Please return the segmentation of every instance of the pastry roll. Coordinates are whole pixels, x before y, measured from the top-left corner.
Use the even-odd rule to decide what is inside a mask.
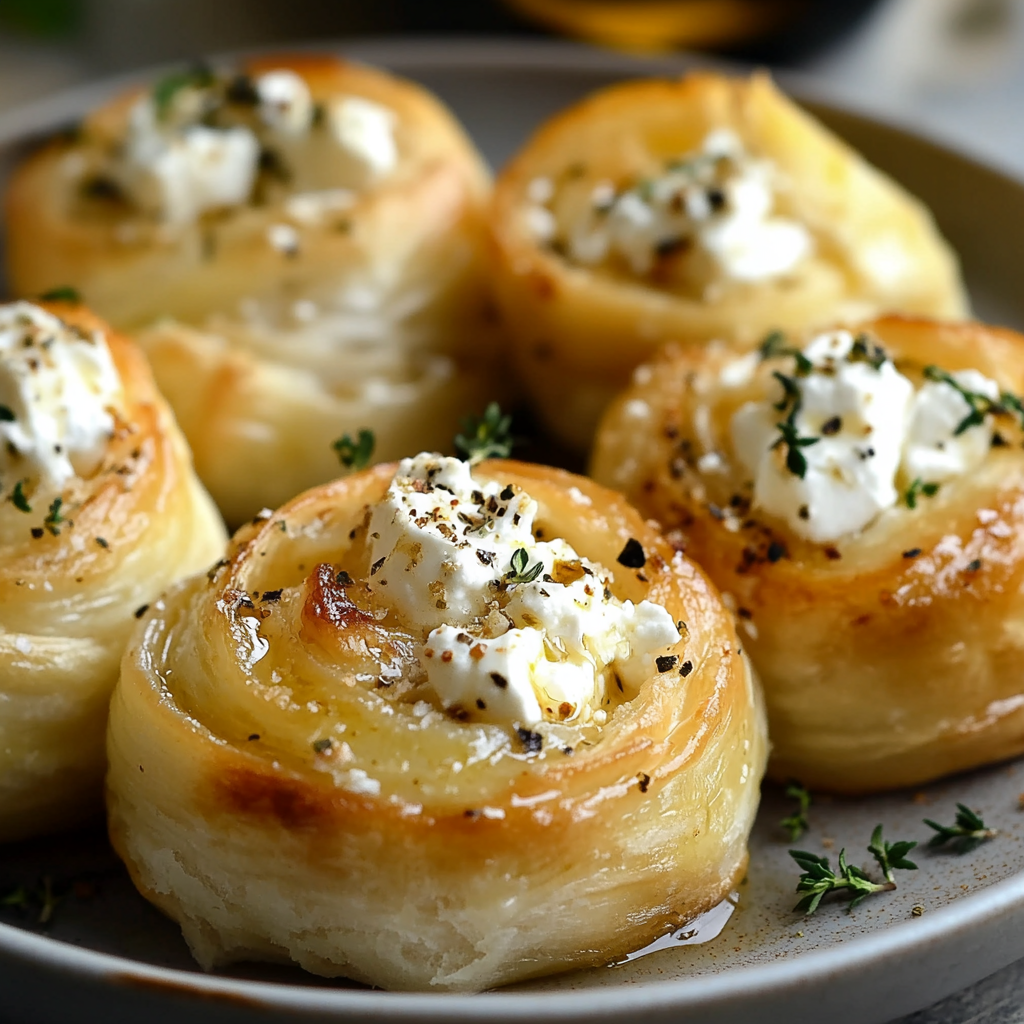
[[[140,891],[179,923],[198,961],[207,969],[239,959],[293,960],[309,971],[393,989],[474,990],[609,959],[641,946],[720,902],[743,875],[767,746],[759,693],[721,598],[696,566],[668,546],[618,495],[560,470],[514,462],[467,463],[426,454],[315,488],[237,534],[225,560],[172,590],[144,618],[126,654],[108,733],[110,835]]]
[[[759,350],[740,357],[730,348],[668,349],[635,373],[633,385],[608,411],[599,430],[592,469],[597,480],[622,489],[645,514],[661,521],[674,545],[701,564],[740,617],[740,635],[764,683],[773,745],[770,772],[779,779],[796,778],[814,788],[863,793],[915,784],[1024,752],[1024,460],[1021,424],[1024,383],[1024,336],[986,326],[889,317],[852,330],[830,330],[808,340],[771,334]]]
[[[450,443],[461,416],[506,393],[496,359],[494,315],[480,258],[490,178],[474,148],[447,110],[423,89],[381,72],[327,57],[263,57],[232,73],[196,72],[169,76],[145,91],[121,97],[88,117],[75,138],[55,141],[19,168],[7,198],[9,280],[22,295],[69,283],[116,326],[135,331],[193,449],[197,469],[229,522],[236,524],[342,471],[331,442],[365,427],[375,432],[380,460]]]
[[[602,407],[626,384],[630,371],[665,341],[687,344],[723,339],[753,346],[772,328],[799,330],[899,311],[942,317],[962,315],[967,307],[955,259],[923,206],[777,91],[766,74],[734,79],[699,72],[677,80],[633,81],[599,92],[546,123],[502,173],[495,192],[493,227],[495,286],[524,380],[550,429],[580,450],[588,449]]]
[[[0,842],[73,825],[101,808],[106,712],[127,639],[139,611],[171,581],[212,562],[223,548],[224,530],[214,506],[193,473],[188,450],[138,350],[79,305],[64,303],[33,304],[22,302],[0,306],[0,709]]]

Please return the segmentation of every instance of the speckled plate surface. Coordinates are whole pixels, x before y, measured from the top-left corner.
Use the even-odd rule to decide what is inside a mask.
[[[813,807],[811,832],[798,845],[833,858],[844,845],[852,863],[870,865],[866,847],[873,826],[882,822],[889,837],[928,839],[924,817],[951,821],[958,800],[978,810],[1000,835],[967,856],[922,850],[913,854],[921,869],[899,875],[899,888],[848,911],[828,903],[811,919],[792,912],[797,874],[777,823],[790,806],[776,790],[767,791],[751,846],[750,874],[732,901],[656,950],[617,965],[564,975],[473,997],[384,993],[328,982],[294,970],[249,964],[221,975],[198,973],[175,926],[137,896],[99,829],[0,849],[0,892],[44,884],[61,897],[48,921],[39,922],[39,908],[0,907],[0,1016],[9,1021],[83,1021],[212,1024],[297,1021],[459,1022],[636,1020],[739,1023],[877,1024],[924,1007],[1024,956],[1024,814],[1018,809],[1024,778],[1023,763],[1003,765],[906,793],[860,801],[821,801]],[[493,164],[500,165],[539,121],[592,89],[629,75],[679,71],[683,61],[644,62],[562,44],[463,42],[364,43],[340,48],[344,53],[391,68],[433,88],[452,106]],[[821,85],[791,79],[783,82],[872,161],[895,175],[932,207],[945,234],[959,252],[979,317],[1024,328],[1024,186],[914,135],[825,102]],[[31,140],[65,125],[121,86],[123,79],[60,96],[0,119],[0,184]]]

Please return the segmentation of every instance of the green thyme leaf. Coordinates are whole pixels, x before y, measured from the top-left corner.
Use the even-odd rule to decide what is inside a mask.
[[[52,918],[54,912],[62,897],[56,893],[50,876],[44,876],[35,887],[29,888],[24,885],[20,885],[0,899],[0,905],[16,908],[23,911],[33,910],[37,911],[37,922],[41,925],[47,924]]]
[[[919,476],[912,483],[904,495],[904,499],[907,507],[914,510],[917,506],[917,499],[920,494],[927,497],[932,497],[937,494],[940,488],[940,484],[933,482],[925,483]]]
[[[798,809],[788,816],[780,820],[779,825],[789,833],[789,842],[796,842],[808,831],[809,825],[807,814],[811,804],[811,796],[807,789],[797,782],[788,784],[785,790],[785,796],[798,801]]]
[[[856,336],[847,358],[849,362],[866,362],[877,372],[888,359],[888,355],[882,347],[874,343],[866,333],[861,333]]]
[[[214,76],[208,67],[200,63],[189,69],[173,72],[156,82],[151,91],[158,119],[165,120],[170,113],[174,101],[179,93],[188,88],[202,89],[211,86],[214,81]]]
[[[465,417],[462,421],[463,432],[454,438],[454,445],[465,457],[472,464],[491,458],[509,458],[514,444],[510,431],[512,419],[511,415],[503,415],[498,402],[490,402],[482,417]]]
[[[370,463],[375,447],[375,436],[373,431],[363,428],[358,431],[357,439],[353,440],[347,433],[332,443],[332,447],[344,467],[357,470],[365,468]]]
[[[24,492],[24,480],[19,480],[15,485],[10,498],[15,507],[20,511],[27,513],[31,512],[32,508]]]
[[[775,370],[773,376],[783,388],[783,396],[780,401],[774,404],[774,408],[779,411],[784,411],[792,403],[793,407],[798,410],[802,402],[802,394],[795,380]]]
[[[813,364],[798,348],[788,345],[786,336],[781,330],[775,330],[769,333],[759,347],[759,353],[761,361],[769,359],[793,356],[795,363],[796,371],[799,376],[805,376],[811,373],[813,369]]]
[[[49,506],[48,514],[44,520],[44,527],[54,536],[59,536],[61,524],[66,523],[67,519],[62,513],[63,499],[58,495]]]
[[[8,893],[0,899],[0,905],[11,907],[15,907],[20,909],[28,906],[30,899],[30,894],[24,885],[18,885],[15,889]]]
[[[955,823],[951,826],[945,826],[925,818],[923,822],[937,833],[929,841],[929,847],[937,848],[949,843],[952,849],[961,854],[969,852],[985,841],[993,838],[998,832],[994,829],[988,828],[981,817],[962,803],[958,803]]]
[[[43,293],[39,297],[39,301],[48,302],[65,302],[78,304],[82,302],[80,293],[74,288],[70,286],[59,286]]]
[[[523,584],[532,582],[543,572],[543,562],[539,561],[527,569],[529,555],[526,549],[521,547],[515,550],[510,559],[510,571],[505,573],[503,578],[506,583],[513,584]]]
[[[0,404],[0,422],[13,422],[16,418],[12,410],[7,405]]]
[[[888,882],[894,882],[893,871],[897,869],[904,870],[917,870],[917,865],[906,859],[906,854],[918,845],[916,841],[898,841],[894,843],[890,843],[883,838],[883,827],[880,823],[875,829],[867,849],[874,857]]]

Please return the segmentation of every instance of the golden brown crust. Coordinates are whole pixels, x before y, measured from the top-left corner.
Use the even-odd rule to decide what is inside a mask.
[[[155,598],[167,583],[210,562],[223,542],[224,530],[216,510],[194,476],[188,450],[165,403],[156,392],[148,366],[137,348],[79,305],[42,302],[41,306],[78,328],[103,331],[125,390],[124,415],[97,471],[87,479],[77,479],[62,493],[64,519],[53,531],[43,528],[48,506],[33,499],[28,514],[6,501],[0,507],[0,684],[5,712],[0,724],[0,842],[73,825],[99,809],[107,706],[136,609]]]
[[[637,374],[638,380],[608,411],[599,432],[592,468],[596,479],[620,487],[644,513],[661,521],[672,541],[699,562],[736,607],[744,640],[765,687],[773,745],[770,773],[778,779],[797,778],[813,788],[856,793],[910,785],[1024,752],[1024,645],[1019,624],[1024,620],[1024,464],[1018,428],[1009,417],[998,423],[1009,445],[993,449],[978,470],[944,483],[935,497],[921,498],[913,510],[900,503],[860,533],[831,544],[814,544],[795,535],[785,523],[749,507],[749,492],[737,471],[702,473],[696,463],[707,450],[729,451],[728,416],[750,395],[741,387],[724,389],[715,384],[718,370],[736,355],[728,350],[669,350]],[[948,325],[920,319],[889,317],[867,325],[906,373],[932,363],[951,371],[974,367],[1012,393],[1024,391],[1024,338],[1012,332],[975,324]]]
[[[560,471],[510,461],[478,466],[477,477],[519,484],[538,500],[544,536],[563,536],[584,556],[612,566],[628,537],[638,538],[649,558],[642,574],[618,568],[613,588],[619,598],[651,598],[688,624],[677,653],[693,671],[654,676],[602,726],[552,727],[562,739],[531,755],[514,729],[460,721],[442,712],[429,693],[376,684],[383,664],[401,665],[409,679],[414,638],[403,623],[370,614],[359,582],[369,571],[360,537],[366,505],[382,497],[395,467],[383,466],[309,492],[237,536],[220,570],[178,588],[141,626],[125,658],[109,732],[108,799],[112,840],[142,891],[179,922],[196,956],[206,966],[242,958],[291,958],[314,973],[349,977],[390,988],[475,989],[612,958],[720,902],[743,872],[765,750],[759,698],[721,601],[698,568],[677,555],[618,495]],[[238,622],[247,616],[258,623],[260,657],[246,662]],[[173,865],[160,852],[176,849]]]
[[[510,331],[522,375],[550,428],[578,449],[588,448],[599,413],[631,370],[665,342],[688,344],[723,338],[749,346],[773,328],[798,330],[895,311],[946,317],[964,314],[966,303],[955,260],[923,206],[777,91],[765,74],[737,80],[710,73],[692,73],[681,79],[626,82],[596,93],[545,124],[500,175],[495,191],[492,236],[496,292]],[[754,284],[719,282],[715,291],[690,293],[660,279],[661,263],[646,278],[606,267],[577,266],[536,240],[528,216],[530,183],[539,178],[583,190],[601,181],[626,182],[663,173],[665,162],[699,149],[710,130],[731,128],[754,156],[772,160],[785,184],[786,213],[809,229],[817,252],[786,277]]]
[[[490,176],[468,138],[445,107],[423,89],[370,68],[321,56],[264,57],[247,68],[251,73],[284,68],[302,75],[318,103],[347,94],[377,102],[395,113],[398,165],[380,181],[356,188],[325,170],[336,148],[323,134],[289,155],[296,181],[273,192],[263,205],[248,204],[209,212],[190,224],[168,225],[143,217],[130,206],[95,201],[83,206],[67,169],[71,163],[124,131],[125,117],[138,93],[119,98],[88,118],[78,141],[54,141],[17,170],[7,197],[9,275],[16,293],[33,295],[59,284],[72,284],[118,327],[140,331],[139,339],[196,455],[197,470],[232,525],[342,471],[329,445],[343,434],[369,427],[378,435],[376,459],[398,458],[414,448],[445,448],[458,428],[459,418],[512,391],[496,358],[498,329],[480,257]],[[289,211],[290,195],[351,187],[353,205],[310,222]],[[299,249],[283,251],[268,242],[270,230],[283,225],[295,230]]]

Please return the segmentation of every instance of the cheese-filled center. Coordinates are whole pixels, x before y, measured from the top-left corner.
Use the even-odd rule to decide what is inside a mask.
[[[707,286],[719,281],[754,283],[776,279],[794,271],[815,247],[807,227],[778,209],[782,178],[772,161],[752,157],[736,134],[721,128],[708,134],[699,148],[667,162],[655,173],[630,181],[597,180],[584,194],[570,182],[557,187],[552,179],[538,178],[531,182],[527,220],[539,242],[549,243],[572,262],[586,266],[611,265],[637,276],[655,275],[663,285],[681,281]]]
[[[1013,397],[1001,393],[998,384],[972,368],[950,373],[936,366],[927,366],[918,385],[896,368],[888,353],[868,335],[838,329],[819,335],[800,351],[785,347],[780,336],[771,339],[757,352],[725,367],[721,381],[728,386],[746,381],[759,359],[786,360],[772,374],[772,393],[761,400],[744,403],[732,417],[730,427],[736,459],[752,478],[754,505],[782,518],[796,534],[813,542],[826,543],[866,528],[882,513],[902,501],[912,509],[922,497],[934,496],[943,482],[970,471],[984,460],[993,444],[996,417],[1010,415]]]
[[[58,493],[71,478],[89,476],[97,467],[115,427],[115,415],[123,400],[122,384],[103,333],[83,331],[29,302],[18,302],[0,306],[0,479],[5,494],[19,504],[26,493]]]
[[[665,608],[646,600],[636,604],[613,597],[611,571],[582,557],[564,539],[537,540],[534,529],[539,504],[518,486],[475,481],[468,463],[430,453],[402,461],[382,501],[373,508],[368,527],[371,567],[368,585],[378,601],[395,611],[406,625],[423,636],[419,657],[430,685],[448,710],[468,719],[529,727],[543,721],[603,722],[605,714],[601,707],[610,688],[627,695],[657,671],[657,655],[680,640],[680,632]]]

